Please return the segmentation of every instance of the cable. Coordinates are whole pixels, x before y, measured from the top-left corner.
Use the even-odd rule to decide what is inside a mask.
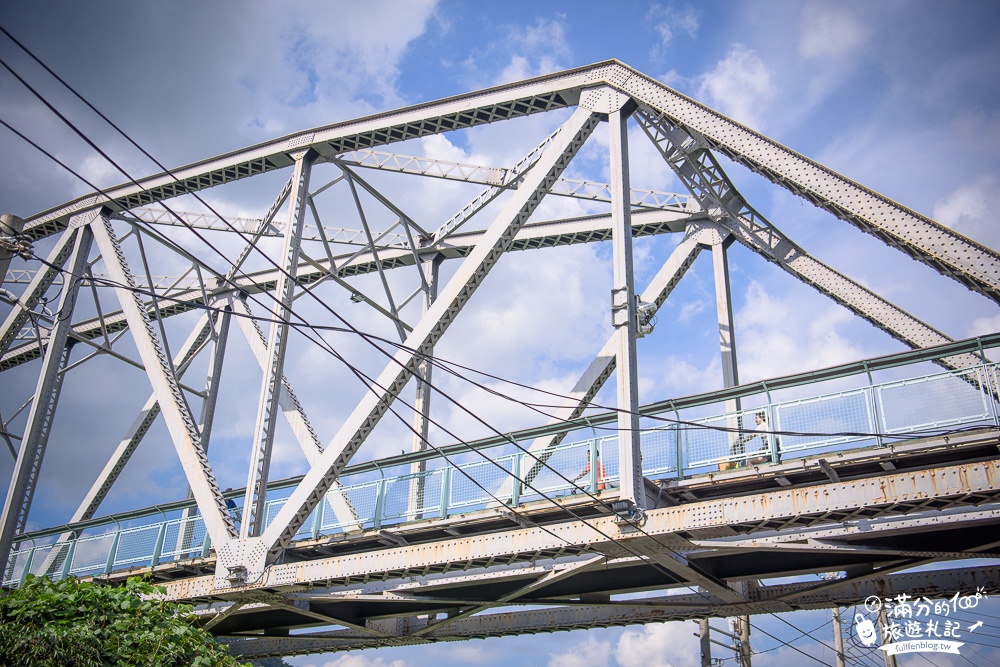
[[[811,638],[815,639],[812,635],[812,633],[816,632],[829,624],[825,622],[808,632],[803,631],[797,636],[787,641],[792,642],[807,636]],[[782,647],[779,645],[766,650],[756,651],[752,651],[753,655],[765,654]]]
[[[80,136],[100,154],[106,159],[110,162],[124,174],[127,176],[129,175],[120,167],[109,157],[94,144],[82,133],[78,130],[63,116],[42,98],[34,90],[15,73],[5,64],[7,63],[3,63],[0,60],[0,64],[2,64],[20,81],[34,93],[40,99],[51,109],[56,115],[68,125],[76,131]],[[367,340],[367,336],[363,333],[358,330],[351,325],[326,304],[325,303],[322,305],[330,312],[347,325],[353,332],[358,334],[360,335]],[[221,255],[222,253],[219,252],[217,248],[216,248],[211,244],[209,243],[189,225],[185,224],[186,227],[190,230],[195,233],[196,236],[204,242],[211,248]],[[348,366],[352,371],[353,372],[357,373],[357,369],[350,364],[338,354],[335,353],[335,351],[331,350],[330,351],[334,353],[334,356],[335,356]],[[499,435],[503,435],[502,434],[484,421],[470,411],[466,409],[467,412],[474,417],[483,424],[487,426],[493,430]],[[444,396],[457,405],[461,406],[462,405],[458,402],[457,402],[450,398],[447,393],[444,392],[439,388],[431,386],[440,394]],[[407,421],[402,419],[402,418],[391,406],[387,406],[387,410],[392,412],[397,418],[405,424],[410,425]],[[289,307],[287,309],[290,314],[294,315],[299,319],[305,324],[305,326],[312,328],[307,321],[302,318],[298,315]],[[547,467],[555,472],[561,476],[561,473],[560,473],[549,466],[547,466],[546,462],[536,458],[536,460],[542,465]],[[488,493],[492,496],[492,494],[487,490],[480,484],[470,476],[470,480],[474,482],[478,486]],[[613,538],[602,533],[601,534],[610,539],[612,543],[620,544],[618,545],[620,546],[624,546],[624,545]],[[311,290],[308,289],[308,287],[304,287],[304,290],[309,293],[321,303],[323,303],[319,298],[312,294]],[[436,451],[440,451],[437,448],[432,445],[421,436],[421,439],[423,439],[427,445],[434,449]],[[368,378],[368,376],[361,374],[358,379],[367,378],[368,382],[371,382],[371,378]],[[280,270],[288,276],[288,272],[283,267],[276,267]],[[206,204],[207,207],[217,216],[221,219],[223,218],[217,214],[211,207]],[[577,517],[580,521],[581,521],[586,525],[590,525],[587,521],[581,518]],[[136,182],[137,181],[132,180],[133,183],[137,186],[141,188],[143,187]],[[295,326],[297,327],[298,325],[294,323],[288,322],[287,324],[291,326]],[[445,455],[444,457],[450,464],[450,459]],[[196,199],[197,198],[204,203],[204,201],[199,197],[195,194]],[[379,346],[375,345],[373,346],[380,350],[382,349]],[[5,30],[4,29],[4,33],[8,35],[10,37],[9,33]],[[796,627],[792,624],[788,623],[791,627],[795,628]],[[528,406],[528,404],[522,402],[522,405]],[[764,634],[768,634],[769,636],[773,636],[768,633],[764,631]],[[780,432],[776,432],[776,434],[780,434],[778,435],[784,434]],[[449,435],[453,435],[449,432],[451,431],[446,431]],[[174,215],[180,219],[180,216],[177,216],[175,212]],[[383,391],[384,393],[385,389],[385,388],[380,387]],[[402,400],[398,398],[400,397],[395,397],[396,400]],[[697,425],[700,427],[704,427],[704,425]],[[647,535],[649,534],[644,532],[646,531],[641,531],[645,534]],[[111,125],[117,129],[118,129],[117,126]],[[122,131],[122,134],[128,138],[127,135],[125,135]],[[18,45],[23,47],[18,41]],[[269,257],[268,259],[266,255],[265,256],[270,262],[270,258]],[[369,388],[371,388],[372,384],[369,384]],[[587,493],[593,498],[592,494]],[[133,142],[132,141],[133,145],[138,145]],[[277,266],[277,264],[273,262],[271,263],[276,265]],[[514,446],[518,446],[516,442]],[[62,82],[61,78],[59,82]],[[118,132],[121,132],[120,128]],[[435,423],[435,425],[436,425],[441,426]],[[738,429],[732,429],[735,430],[740,430]],[[486,455],[483,456],[488,459],[489,458],[484,456]],[[50,72],[51,74],[51,70],[49,70]],[[64,84],[65,86],[65,82],[63,82]],[[102,118],[104,118],[103,116],[102,114]],[[131,181],[131,177],[129,177],[130,179]],[[168,211],[170,210],[168,207]],[[495,499],[496,499],[495,495],[494,498]],[[47,66],[46,69],[48,70]],[[395,361],[394,357],[393,360]],[[673,552],[672,548],[671,551]],[[93,108],[92,105],[91,108]],[[172,210],[171,213],[173,213]],[[597,500],[596,497],[595,500]],[[528,450],[523,450],[526,451]],[[597,531],[600,532],[602,531]]]
[[[822,665],[828,665],[828,663],[824,662],[818,658],[781,639],[757,626],[751,623],[750,627],[767,636],[777,641],[782,645],[792,649],[801,654]],[[776,617],[778,616],[772,612],[770,615]]]
[[[403,419],[396,411],[395,408],[390,408],[394,415],[402,422],[430,448],[438,453],[446,461],[454,467],[459,469],[460,473],[466,476],[471,482],[484,491],[495,501],[499,504],[505,504],[496,495],[491,492],[463,469],[455,464],[449,457],[428,441],[418,432],[412,426],[408,421]],[[638,557],[642,557],[642,554],[630,549],[612,537],[595,528],[586,520],[572,512],[569,512],[574,518],[593,528],[604,537],[610,541],[621,546]],[[369,376],[362,373],[352,365],[347,363],[345,359],[334,350],[326,349],[344,363],[366,383],[374,383],[374,380]],[[801,634],[798,636],[807,636],[825,646],[829,646],[821,640],[817,640],[812,633],[816,631],[804,631],[799,628],[785,619],[779,616],[778,619]],[[556,535],[542,525],[537,526],[547,533],[558,538],[562,541],[571,546],[578,546],[571,543],[567,540]],[[460,442],[462,441],[449,430],[445,428],[434,420],[430,420],[447,434],[453,437]],[[543,493],[538,494],[554,503],[554,500]],[[446,392],[443,392],[438,389],[435,389],[440,393],[454,402],[454,399],[450,399]],[[413,408],[404,399],[398,399],[406,406]],[[512,514],[520,516],[520,514],[516,510],[512,510]],[[511,475],[523,483],[525,482],[519,478],[514,474]],[[704,594],[691,588],[692,592]],[[524,484],[528,488],[532,488],[529,484]],[[765,632],[763,633],[773,637],[770,633]],[[786,641],[783,645],[791,646]],[[484,421],[480,420],[485,425],[490,426]],[[599,499],[593,498],[599,502],[604,502]],[[326,348],[325,344],[320,346]],[[648,535],[644,530],[642,532]],[[766,650],[759,653],[767,652]],[[774,650],[775,649],[770,649],[767,651]]]

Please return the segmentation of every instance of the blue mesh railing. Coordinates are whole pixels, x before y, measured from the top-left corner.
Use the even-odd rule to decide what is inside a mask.
[[[979,367],[931,374],[781,402],[766,402],[758,407],[681,420],[642,430],[640,440],[644,476],[655,479],[687,477],[728,468],[818,455],[848,448],[881,447],[886,436],[919,436],[933,430],[978,425],[999,425],[996,387],[1000,371],[995,363]],[[358,481],[341,479],[342,486],[329,493],[343,495],[319,504],[295,537],[305,539],[338,533],[347,528],[380,528],[416,520],[467,513],[504,504],[514,506],[543,498],[583,493],[616,494],[619,461],[616,435],[593,437],[544,449],[545,466],[538,468],[535,457],[521,450],[509,453],[480,450],[480,458],[451,466],[442,458],[425,471]],[[211,546],[201,517],[191,516],[120,529],[117,524],[87,525],[91,534],[40,545],[24,541],[13,551],[2,584],[16,587],[28,574],[53,577],[95,576],[130,567],[141,567],[209,555]],[[287,499],[274,497],[266,502],[266,522],[270,522]],[[348,507],[354,515],[347,517],[333,509]],[[600,465],[588,465],[595,455]],[[533,477],[525,472],[535,467]]]

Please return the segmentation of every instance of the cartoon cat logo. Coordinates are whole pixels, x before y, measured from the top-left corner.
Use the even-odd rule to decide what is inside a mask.
[[[864,646],[871,647],[877,643],[876,630],[874,624],[870,619],[864,618],[861,613],[857,613],[855,619],[855,629],[857,634]]]

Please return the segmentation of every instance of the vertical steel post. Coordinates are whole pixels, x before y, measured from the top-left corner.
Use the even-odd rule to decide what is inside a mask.
[[[382,517],[383,517],[387,489],[386,480],[383,478],[378,481],[376,489],[376,500],[373,519],[373,527],[377,530],[381,528]]]
[[[734,329],[730,279],[728,264],[727,250],[734,238],[731,234],[726,239],[711,245],[712,253],[721,357],[724,388],[732,387],[739,384],[736,346]],[[732,410],[728,407],[731,402],[727,402],[727,412],[734,412],[740,409],[739,399],[732,399],[735,406]]]
[[[168,522],[164,521],[160,525],[155,543],[153,552],[151,556],[151,566],[155,566],[159,564],[166,535]]]
[[[429,421],[433,365],[430,358],[424,357],[417,364],[415,372],[416,382],[416,392],[414,402],[414,437],[411,451],[417,453],[426,450],[429,433]],[[414,475],[410,482],[407,513],[415,520],[423,517],[414,510],[422,503],[426,482],[426,461],[422,460],[410,464],[410,474]],[[426,269],[426,288],[422,316],[426,314],[436,300],[439,280],[440,266],[445,256],[437,253],[425,262]],[[432,346],[427,354],[433,354]]]
[[[59,575],[56,580],[62,580],[67,578],[70,576],[72,569],[72,564],[75,554],[77,539],[66,543],[66,555]]]
[[[882,437],[881,420],[880,412],[878,408],[877,389],[870,369],[866,360],[864,366],[868,382],[870,421],[872,430],[876,435],[876,443],[879,448],[885,445]]]
[[[18,235],[22,231],[24,223],[23,219],[15,215],[9,214],[4,214],[0,216],[0,235],[13,237]],[[0,249],[0,286],[2,286],[13,255],[11,251]]]
[[[442,470],[440,505],[440,514],[441,518],[447,518],[448,514],[448,507],[450,502],[452,474],[453,466],[445,466]]]
[[[629,103],[609,114],[610,143],[610,179],[611,183],[614,284],[612,292],[612,318],[617,338],[618,434],[620,494],[621,500],[631,500],[641,510],[645,505],[639,431],[636,337],[636,298],[634,286],[630,190],[627,142],[627,121],[633,107]],[[592,469],[597,467],[596,459],[592,464]]]
[[[31,572],[31,566],[36,551],[38,547],[32,547],[29,551],[25,561],[21,575],[18,582],[18,585],[23,585],[27,577]],[[6,582],[7,578],[5,575],[2,580]]]
[[[69,338],[73,311],[93,240],[93,236],[87,223],[97,214],[91,212],[74,216],[66,232],[67,242],[74,245],[68,265],[68,273],[58,306],[56,319],[49,336],[30,412],[0,519],[0,573],[6,575],[8,559],[13,547],[14,536],[24,530],[55,413],[63,379],[62,371],[68,359],[70,349]]]
[[[599,473],[604,463],[599,459],[600,453],[597,444],[596,435],[590,442],[588,453],[588,463],[590,471],[588,483],[588,489],[591,494],[596,494],[599,490],[600,477]]]
[[[276,302],[272,311],[274,319],[269,331],[266,349],[267,358],[259,401],[240,531],[241,539],[258,535],[264,530],[264,508],[271,453],[279,411],[278,407],[285,354],[290,333],[289,320],[296,282],[296,275],[299,262],[302,230],[307,206],[311,166],[317,154],[308,149],[295,155],[295,168],[289,200],[289,216],[285,230],[282,256],[283,270],[279,273],[274,291]]]
[[[711,244],[716,301],[718,328],[724,388],[729,388],[739,384],[735,334],[727,250],[735,237],[729,235]],[[725,401],[725,411],[728,416],[726,425],[729,429],[730,452],[735,455],[742,447],[737,444],[744,436],[742,431],[744,419],[741,413],[742,407],[739,397]],[[745,461],[736,460],[737,465],[742,465]]]
[[[324,518],[324,511],[325,503],[319,503],[314,511],[314,519],[312,529],[312,538],[314,539],[318,538],[321,532]]]
[[[515,507],[520,504],[520,497],[522,492],[523,476],[522,466],[525,458],[523,452],[516,452],[513,456],[511,467],[512,474],[511,483],[511,493],[510,506]]]
[[[120,529],[115,532],[105,565],[104,574],[107,575],[113,571],[121,536],[122,530]]]

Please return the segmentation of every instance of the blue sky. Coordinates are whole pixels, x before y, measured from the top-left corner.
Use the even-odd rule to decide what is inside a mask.
[[[615,57],[847,176],[992,248],[1000,247],[995,211],[1000,210],[1000,6],[989,1],[938,2],[522,2],[495,3],[422,0],[390,2],[198,3],[98,2],[7,3],[0,8],[0,23],[167,166],[182,165],[299,130]],[[561,253],[541,267],[528,257],[512,258],[484,289],[481,306],[456,325],[446,355],[486,370],[501,370],[527,383],[564,390],[602,341],[607,252],[580,247]],[[742,248],[733,247],[731,261],[741,379],[752,380],[902,350],[900,344]],[[1000,330],[996,306],[735,165],[723,165],[751,203],[802,247],[955,339]],[[597,631],[295,660],[299,664],[351,667],[423,665],[444,662],[552,667],[692,664],[696,656],[690,623],[636,629]],[[721,377],[713,323],[712,267],[702,259],[660,314],[661,337],[643,342],[640,377],[643,402],[719,387]],[[4,129],[0,132],[0,211],[29,216],[89,190]],[[102,187],[124,179],[42,109],[6,72],[0,72],[0,115]],[[505,167],[538,141],[553,121],[531,120],[513,137],[490,127],[422,145],[451,159]],[[0,39],[0,57],[26,72],[134,176],[158,170],[40,76],[6,39]],[[91,457],[83,445],[68,452],[45,473],[49,490],[42,511],[54,516],[76,505],[77,471]],[[649,151],[633,149],[632,185],[670,191],[680,187]],[[242,191],[211,200],[230,214],[257,214],[274,194]],[[133,483],[167,499],[179,489],[150,458],[143,463]],[[665,241],[637,244],[638,283],[647,280],[669,249]],[[602,180],[606,171],[597,148],[581,155],[572,175]],[[506,429],[534,422],[485,401],[482,413]],[[456,198],[421,203],[416,212],[431,220],[455,210]],[[93,384],[67,389],[67,410],[88,410]],[[292,360],[308,389],[329,380],[312,373],[309,351]],[[328,438],[352,403],[350,392],[342,405],[315,422]],[[27,375],[0,380],[0,404],[15,402]],[[245,437],[253,407],[219,433],[235,442]],[[795,658],[780,650],[755,657],[755,665],[791,664]],[[134,386],[112,374],[100,390],[113,398]],[[816,611],[792,617],[803,630],[818,627],[827,616]],[[761,621],[768,630],[787,639],[794,634],[777,621]],[[119,502],[142,506],[145,498],[125,495]],[[444,420],[462,427],[462,416],[454,412]],[[587,212],[562,203],[557,212]],[[448,387],[470,401],[465,387]]]

